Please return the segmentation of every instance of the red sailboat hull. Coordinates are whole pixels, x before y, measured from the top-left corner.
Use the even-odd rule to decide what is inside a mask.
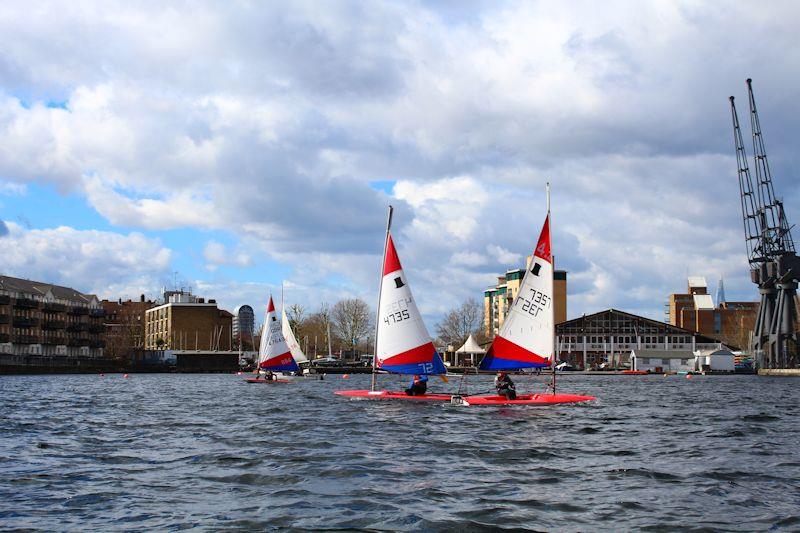
[[[341,390],[333,392],[337,395],[349,397],[370,399],[375,400],[393,400],[420,401],[429,401],[449,402],[451,398],[451,394],[427,394],[415,396],[406,395],[404,391],[392,391],[382,390],[378,391],[362,390]]]
[[[463,405],[550,405],[576,403],[591,401],[597,399],[592,396],[565,394],[544,394],[520,395],[514,400],[509,400],[502,396],[493,395],[460,396],[448,394],[428,394],[417,396],[410,396],[400,391],[392,391],[382,390],[378,391],[362,390],[343,390],[334,392],[338,395],[348,397],[378,400],[396,400],[426,402],[448,402],[459,403]]]

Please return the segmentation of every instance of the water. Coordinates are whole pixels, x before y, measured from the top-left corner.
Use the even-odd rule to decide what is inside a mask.
[[[797,415],[800,393],[799,379],[754,377],[567,376],[561,380],[562,391],[597,395],[600,400],[592,404],[543,408],[485,408],[344,399],[331,395],[336,388],[366,388],[370,376],[337,377],[284,385],[248,385],[234,375],[110,375],[0,377],[0,529],[33,528],[49,530],[200,529],[336,529],[481,530],[499,526],[540,530],[701,529],[755,530],[800,528],[800,434]],[[488,379],[483,377],[474,389],[488,389]],[[517,379],[521,390],[527,378]]]

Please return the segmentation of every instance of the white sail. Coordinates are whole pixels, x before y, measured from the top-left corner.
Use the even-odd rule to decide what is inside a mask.
[[[282,332],[288,346],[294,359],[298,364],[308,362],[308,359],[303,352],[291,328],[285,309],[282,309]]]
[[[549,222],[549,213],[541,232],[531,263],[527,268],[518,292],[514,299],[504,323],[480,365],[480,369],[487,370],[518,369],[528,367],[539,367],[547,365],[553,356],[554,348],[553,281],[553,271]]]
[[[261,336],[261,340],[259,350],[258,367],[263,370],[282,371],[297,371],[299,368],[293,358],[282,332],[282,328],[280,323],[277,319],[277,315],[271,295],[270,297]]]
[[[435,348],[415,302],[390,235],[387,240],[378,314],[377,339],[376,355],[377,359],[377,367],[393,372],[411,374],[439,374],[447,372]]]

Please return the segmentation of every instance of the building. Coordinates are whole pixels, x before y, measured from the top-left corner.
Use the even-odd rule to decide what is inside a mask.
[[[729,346],[748,349],[750,344],[750,334],[753,329],[758,312],[759,302],[727,302],[724,298],[724,289],[720,288],[716,305],[708,291],[705,278],[694,276],[687,279],[687,294],[670,294],[669,299],[669,323],[687,330],[700,333],[717,339]]]
[[[26,356],[79,357],[103,358],[104,353],[104,310],[96,296],[82,293],[74,289],[47,283],[4,276],[0,276],[0,354],[15,356],[11,363],[25,363]]]
[[[518,293],[526,269],[530,266],[532,257],[528,256],[525,269],[521,268],[507,271],[504,276],[498,276],[498,283],[494,286],[487,288],[484,292],[484,330],[487,338],[493,338],[498,332],[503,323],[514,298]],[[556,324],[566,321],[567,315],[567,272],[563,270],[554,270],[554,293],[553,297],[555,320]]]
[[[239,339],[251,341],[254,334],[255,324],[255,314],[253,308],[248,305],[240,305],[234,309],[233,316],[233,335],[234,339]]]
[[[211,299],[206,302],[204,298],[197,297],[186,291],[166,291],[164,297],[165,303],[145,311],[145,349],[154,350],[193,350],[216,351],[233,349],[232,335],[233,323],[233,315],[229,312],[218,308],[215,300]]]
[[[664,350],[642,349],[633,349],[630,355],[632,369],[638,371],[643,371],[659,373],[668,372],[691,372],[695,370],[695,356],[693,352],[688,350]]]
[[[713,350],[700,350],[696,352],[697,364],[696,362],[697,370],[701,371],[722,372],[728,372],[732,373],[736,371],[735,357],[735,353],[725,348]]]
[[[612,309],[600,312],[567,321],[556,325],[556,341],[560,360],[582,369],[596,368],[604,364],[616,367],[634,350],[662,350],[666,352],[679,351],[693,352],[697,350],[722,348],[721,343],[714,338],[655,320]]]
[[[134,350],[144,350],[145,330],[145,312],[157,304],[151,300],[146,300],[143,294],[138,301],[120,299],[116,301],[103,300],[101,304],[105,312],[106,356],[121,359],[130,359]]]

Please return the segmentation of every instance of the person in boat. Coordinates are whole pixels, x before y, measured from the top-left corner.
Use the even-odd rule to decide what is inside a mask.
[[[515,386],[513,382],[506,372],[501,371],[498,372],[494,382],[498,395],[505,397],[507,399],[512,400],[516,399],[516,395]]]
[[[264,379],[267,381],[271,381],[275,379],[275,377],[272,371],[268,369],[264,375]]]
[[[409,388],[405,390],[406,394],[410,396],[415,396],[424,395],[427,390],[427,384],[428,380],[427,376],[414,375],[409,384]]]

